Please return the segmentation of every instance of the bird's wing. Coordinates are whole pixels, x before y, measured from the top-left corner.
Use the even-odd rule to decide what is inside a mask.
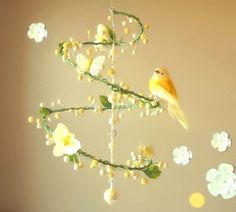
[[[169,104],[173,105],[178,106],[178,102],[176,98],[167,90],[163,87],[160,87],[157,95],[159,98],[166,100]]]
[[[177,100],[178,99],[176,90],[174,85],[171,79],[169,78],[163,78],[163,79],[159,81],[160,86],[163,88],[169,93]]]

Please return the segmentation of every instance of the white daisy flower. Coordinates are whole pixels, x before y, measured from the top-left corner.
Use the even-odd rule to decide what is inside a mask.
[[[173,159],[176,164],[188,165],[186,164],[190,163],[192,156],[192,152],[189,150],[188,149],[186,146],[181,146],[177,148],[176,147],[173,151],[173,154],[174,158]]]
[[[218,149],[219,152],[222,152],[227,150],[227,148],[231,146],[231,140],[227,132],[221,131],[223,132],[220,132],[214,133],[212,138],[211,143],[212,147]]]
[[[34,39],[35,42],[42,42],[47,36],[47,31],[44,24],[42,23],[32,23],[29,27],[29,29],[27,33],[27,34],[30,39]]]
[[[236,176],[234,172],[234,168],[231,164],[221,163],[219,166],[218,170],[214,169],[210,169],[207,173],[206,176],[206,180],[209,182],[207,187],[209,192],[214,196],[216,196],[221,195],[224,199],[228,199],[233,197],[236,196]]]

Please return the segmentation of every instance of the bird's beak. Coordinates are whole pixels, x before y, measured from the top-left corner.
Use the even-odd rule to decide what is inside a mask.
[[[159,75],[160,71],[158,69],[154,71],[156,72],[154,73],[158,73]]]

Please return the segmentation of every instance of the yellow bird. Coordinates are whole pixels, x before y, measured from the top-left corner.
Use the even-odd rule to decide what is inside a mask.
[[[188,128],[188,123],[186,118],[178,103],[178,99],[176,90],[174,85],[167,70],[164,68],[156,68],[150,80],[149,81],[149,89],[153,96],[157,98],[165,100],[168,104],[168,112],[172,117],[176,117],[177,119],[183,127],[187,130]]]

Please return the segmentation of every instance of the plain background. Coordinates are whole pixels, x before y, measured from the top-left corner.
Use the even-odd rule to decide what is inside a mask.
[[[236,0],[176,0],[114,1],[115,8],[135,14],[152,27],[147,32],[149,45],[137,45],[137,55],[131,56],[131,49],[124,54],[117,54],[117,62],[118,80],[126,80],[134,91],[148,94],[148,81],[154,68],[163,66],[169,69],[178,91],[182,107],[189,119],[190,129],[187,133],[178,123],[165,114],[155,117],[139,118],[139,111],[125,112],[122,121],[117,125],[118,135],[116,139],[115,160],[121,163],[126,161],[139,144],[152,144],[156,151],[156,159],[168,162],[168,167],[159,179],[151,181],[148,186],[141,186],[139,180],[123,179],[121,170],[117,172],[116,188],[119,192],[119,201],[109,207],[103,200],[103,192],[108,188],[107,177],[100,177],[97,170],[91,170],[88,166],[77,172],[73,171],[71,164],[64,164],[62,158],[52,157],[52,147],[45,147],[45,134],[43,130],[38,130],[27,122],[27,117],[32,114],[37,117],[39,105],[41,101],[47,104],[60,98],[65,106],[87,105],[87,95],[108,94],[108,89],[97,83],[78,82],[76,75],[68,65],[62,63],[53,53],[59,41],[73,37],[81,41],[86,39],[86,32],[88,28],[94,33],[98,23],[106,23],[110,1],[106,0],[31,1],[27,0],[1,0],[0,13],[1,38],[0,43],[1,78],[0,89],[1,94],[0,173],[0,212],[54,212],[137,211],[187,212],[194,211],[211,212],[236,212],[235,198],[228,200],[211,196],[207,190],[206,173],[210,168],[217,168],[221,161],[236,165],[234,138],[236,139],[235,123],[236,119],[235,105],[236,73],[236,27]],[[99,157],[109,158],[107,147],[109,127],[107,121],[110,113],[102,115],[88,113],[78,118],[63,114],[63,120],[81,141],[83,148]],[[211,147],[210,142],[213,133],[222,130],[229,132],[234,144],[227,152],[220,153]],[[172,150],[179,145],[187,145],[193,152],[193,162],[184,168],[173,163]],[[48,30],[48,38],[38,45],[27,37],[28,26],[34,22],[43,22]],[[189,195],[194,192],[201,192],[206,198],[206,205],[200,209],[193,209],[188,202]],[[121,18],[115,23],[120,25]]]

